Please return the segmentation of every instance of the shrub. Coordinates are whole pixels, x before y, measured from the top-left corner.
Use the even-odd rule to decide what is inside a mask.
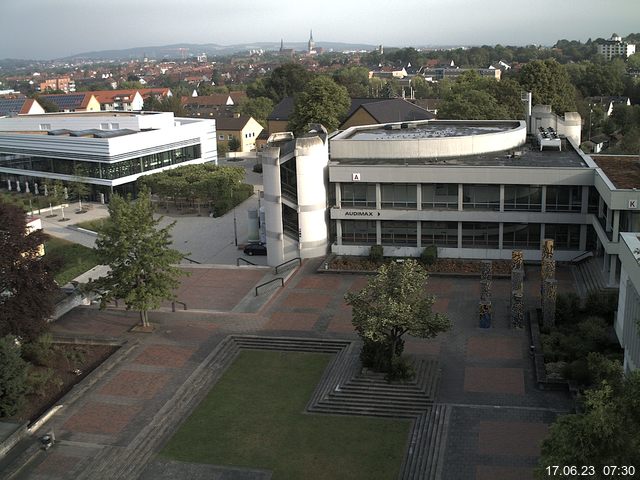
[[[558,331],[552,331],[550,334],[541,334],[541,341],[545,358],[547,362],[570,361],[574,359],[574,346],[575,338]]]
[[[599,350],[605,345],[609,343],[609,329],[606,321],[600,317],[591,316],[582,321],[577,325],[576,332],[577,338],[575,348],[585,356],[590,352]]]
[[[15,342],[15,338],[11,336],[0,338],[0,417],[9,416],[14,415],[21,406],[27,386],[27,368],[28,364],[21,358],[20,349]]]
[[[621,386],[623,378],[623,368],[621,362],[618,360],[613,360],[598,352],[590,352],[587,357],[587,362],[593,384],[598,387],[604,380],[615,389]]]
[[[49,333],[45,333],[32,342],[24,344],[22,348],[22,357],[26,360],[36,365],[47,366],[51,360],[52,350],[52,335]]]
[[[565,371],[567,366],[566,362],[560,362],[550,362],[545,364],[545,368],[547,379],[554,380],[564,380]]]
[[[591,375],[586,359],[582,358],[574,361],[567,365],[564,372],[565,376],[568,380],[572,380],[579,385],[583,386],[587,386],[592,384],[592,379]]]
[[[614,314],[617,309],[618,295],[617,291],[595,291],[588,294],[585,304],[585,310],[588,314],[604,318],[608,323],[613,323],[614,318]]]
[[[411,361],[408,357],[397,355],[399,356],[394,356],[389,369],[385,377],[387,381],[398,381],[403,382],[412,380],[415,375],[415,370]]]
[[[384,250],[382,245],[377,244],[370,247],[369,258],[371,261],[378,262],[382,261],[384,256]]]
[[[559,325],[573,325],[579,320],[580,312],[580,297],[574,293],[568,293],[564,294],[558,294],[556,302],[556,323]]]
[[[42,397],[44,397],[48,390],[51,386],[60,387],[63,382],[55,374],[54,370],[50,368],[39,368],[37,369],[32,369],[29,373],[27,380],[27,389],[28,393]]]
[[[421,254],[421,262],[425,265],[433,265],[436,261],[438,257],[438,253],[436,245],[431,245],[424,248]]]

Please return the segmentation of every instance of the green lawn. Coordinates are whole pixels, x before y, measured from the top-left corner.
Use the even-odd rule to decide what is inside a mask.
[[[302,413],[330,359],[330,355],[286,352],[243,351],[215,386],[164,448],[160,455],[179,461],[239,466],[273,470],[273,480],[294,479],[316,480],[341,478],[353,480],[396,479],[404,456],[411,421]]]
[[[45,243],[45,258],[57,265],[62,266],[55,276],[55,279],[61,287],[70,281],[98,264],[98,260],[93,250],[87,247],[54,237],[50,237]]]

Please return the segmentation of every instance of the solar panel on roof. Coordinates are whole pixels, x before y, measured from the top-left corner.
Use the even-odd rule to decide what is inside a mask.
[[[25,103],[26,99],[0,99],[0,116],[9,115],[13,113],[19,113]]]
[[[69,94],[65,95],[43,95],[42,97],[56,104],[59,108],[64,110],[69,109],[73,109],[77,108],[81,105],[85,95],[83,94]]]

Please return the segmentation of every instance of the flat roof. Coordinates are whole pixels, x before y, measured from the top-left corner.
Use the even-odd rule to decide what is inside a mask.
[[[591,157],[614,185],[617,189],[629,189],[640,188],[640,157],[637,155],[591,155]]]
[[[507,150],[471,155],[442,158],[394,158],[390,159],[378,158],[371,159],[353,158],[337,158],[333,155],[329,164],[336,165],[410,165],[415,166],[419,165],[438,166],[485,166],[489,167],[502,166],[507,167],[568,168],[588,168],[587,164],[581,155],[567,142],[563,140],[562,145],[563,150],[551,149],[545,149],[541,151],[537,145],[532,145],[530,137],[527,143],[516,148]]]
[[[478,135],[504,132],[518,128],[521,124],[516,121],[498,121],[494,122],[486,121],[477,122],[471,121],[441,121],[429,121],[398,123],[374,127],[376,128],[357,127],[348,135],[341,138],[351,140],[408,140],[430,138],[446,138]]]

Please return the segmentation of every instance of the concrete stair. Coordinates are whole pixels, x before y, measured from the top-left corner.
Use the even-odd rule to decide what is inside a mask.
[[[442,476],[443,463],[451,411],[451,406],[444,404],[434,404],[428,412],[424,412],[415,419],[410,439],[410,443],[400,476],[400,480],[440,480]]]
[[[574,271],[576,278],[579,292],[581,297],[586,297],[590,292],[602,290],[607,288],[607,284],[601,269],[602,257],[592,257],[575,265],[575,269]]]

